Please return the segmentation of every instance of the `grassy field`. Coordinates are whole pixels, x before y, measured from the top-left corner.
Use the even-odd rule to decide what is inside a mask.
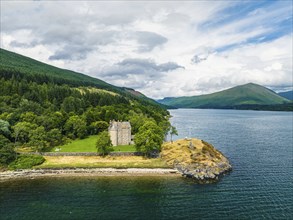
[[[160,158],[145,158],[141,156],[108,156],[104,157],[98,156],[45,156],[46,161],[42,164],[34,167],[35,168],[171,168]]]
[[[54,152],[97,152],[96,145],[97,135],[92,135],[94,136],[89,136],[88,138],[75,140],[65,145],[58,146],[53,148],[51,151]],[[136,150],[134,145],[119,145],[121,146],[117,146],[113,147],[115,152],[135,152]]]

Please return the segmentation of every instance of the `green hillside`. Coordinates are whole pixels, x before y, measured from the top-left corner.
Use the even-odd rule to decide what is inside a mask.
[[[277,94],[271,90],[256,84],[250,83],[243,85],[234,87],[229,89],[214,93],[206,95],[195,96],[187,97],[167,98],[157,101],[163,104],[180,108],[232,108],[236,106],[259,105],[276,105],[285,103],[290,101],[282,97]]]
[[[103,89],[117,93],[130,98],[135,99],[145,104],[149,104],[165,108],[165,106],[159,104],[153,100],[134,90],[129,88],[120,87],[114,86],[99,79],[88,76],[83,74],[68,70],[55,67],[38,61],[22,55],[12,52],[0,48],[0,76],[8,79],[12,77],[23,79],[24,78],[29,81],[34,81],[38,83],[52,83],[61,85],[64,84],[72,86],[89,86],[98,88]]]
[[[0,58],[1,62],[0,67],[1,75],[14,73],[15,74],[26,74],[30,78],[35,78],[46,80],[55,81],[59,83],[63,82],[68,84],[79,85],[89,85],[96,86],[104,88],[115,89],[115,87],[103,81],[83,74],[68,70],[55,67],[21,55],[16,53],[5,50],[1,48],[0,51]]]

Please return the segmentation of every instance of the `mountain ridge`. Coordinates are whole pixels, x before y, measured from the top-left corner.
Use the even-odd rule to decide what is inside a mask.
[[[276,105],[286,103],[291,101],[282,97],[273,91],[267,88],[254,83],[249,83],[247,84],[241,85],[224,90],[214,93],[196,96],[191,96],[177,97],[173,98],[171,97],[167,97],[157,101],[160,103],[171,106],[179,108],[232,108],[236,106],[247,105]]]
[[[289,91],[276,93],[279,95],[287,99],[292,101],[293,99],[293,90]]]

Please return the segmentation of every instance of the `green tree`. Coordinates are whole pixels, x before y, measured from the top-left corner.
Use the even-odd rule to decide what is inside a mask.
[[[60,145],[61,143],[62,145],[62,135],[60,130],[56,128],[55,128],[53,129],[52,129],[48,132],[46,134],[46,140],[49,144],[51,147]]]
[[[82,110],[83,105],[82,100],[76,97],[75,97],[70,96],[65,98],[62,104],[62,108],[64,111],[68,113],[71,112],[77,113],[81,110]]]
[[[26,122],[35,123],[37,118],[37,115],[35,113],[31,112],[24,112],[26,113],[22,113],[20,116],[20,120],[24,122]]]
[[[168,134],[171,129],[171,125],[169,120],[166,120],[162,121],[158,124],[159,126],[162,130],[163,131],[165,140],[166,140]]]
[[[34,130],[38,127],[37,125],[29,122],[19,122],[14,126],[12,127],[14,131],[15,144],[18,141],[22,143],[27,143],[29,140],[30,132]]]
[[[0,165],[7,165],[14,160],[15,160],[16,156],[16,152],[14,151],[12,143],[4,136],[0,134]]]
[[[74,115],[70,117],[69,118],[65,124],[64,129],[66,133],[69,137],[74,139],[75,138],[82,138],[86,137],[87,133],[87,128],[86,123],[81,117]]]
[[[161,150],[161,146],[163,142],[164,136],[164,134],[162,130],[155,122],[151,121],[147,121],[139,130],[137,134],[135,135],[134,140],[137,151],[142,152],[148,155],[153,151],[157,150],[159,151]]]
[[[47,135],[43,126],[40,126],[35,129],[31,131],[30,131],[29,135],[29,139],[28,146],[32,147],[35,151],[39,152],[42,151],[49,145],[47,141],[46,140]]]
[[[43,110],[40,104],[33,101],[28,100],[26,99],[22,99],[20,103],[19,104],[19,108],[18,108],[21,113],[28,112],[32,112],[38,115],[41,114],[42,110]]]
[[[66,120],[66,117],[60,112],[54,112],[47,115],[43,115],[38,118],[38,124],[44,126],[47,131],[55,128],[62,129],[62,127],[64,124]]]
[[[9,122],[7,121],[3,121],[5,120],[0,119],[0,134],[4,135],[6,137],[10,136],[10,132],[11,133],[9,128],[10,126]]]
[[[107,155],[109,152],[113,151],[112,144],[110,138],[110,137],[107,131],[102,131],[104,132],[99,133],[99,135],[98,135],[96,144],[97,150],[100,154],[101,152],[103,156]]]
[[[138,132],[139,128],[143,126],[143,125],[148,119],[147,117],[142,114],[138,114],[133,111],[131,111],[130,114],[129,121],[130,119],[132,133],[135,134]]]
[[[98,121],[91,123],[91,125],[89,127],[90,132],[92,135],[97,134],[108,129],[109,125],[107,122],[103,121]]]
[[[175,135],[177,136],[178,134],[178,132],[176,128],[177,127],[171,126],[170,133],[171,139],[171,143],[173,143],[172,136]]]

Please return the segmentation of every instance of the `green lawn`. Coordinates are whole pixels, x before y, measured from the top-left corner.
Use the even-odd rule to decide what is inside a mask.
[[[96,145],[97,135],[92,135],[94,136],[89,136],[88,138],[75,140],[65,145],[58,146],[53,148],[51,151],[54,152],[97,152]],[[113,147],[115,152],[135,152],[136,150],[134,145],[120,145],[122,146],[117,146]],[[55,149],[60,149],[59,151]]]
[[[114,148],[114,152],[135,152],[136,150],[134,145],[121,145],[113,147]]]

